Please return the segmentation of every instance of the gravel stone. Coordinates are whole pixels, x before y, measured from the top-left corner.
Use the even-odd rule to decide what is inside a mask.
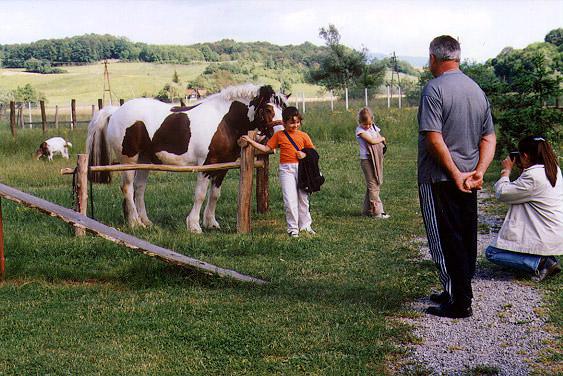
[[[400,320],[414,326],[414,335],[421,339],[420,344],[410,344],[406,364],[401,370],[400,374],[422,369],[427,371],[429,375],[464,375],[478,367],[487,369],[490,374],[517,376],[531,374],[530,363],[537,359],[544,342],[555,338],[543,329],[547,319],[536,314],[535,309],[542,306],[542,293],[534,287],[517,282],[511,274],[491,266],[484,258],[483,253],[502,223],[503,218],[480,214],[479,219],[480,223],[486,223],[492,231],[487,234],[479,234],[478,241],[479,257],[476,274],[473,280],[473,316],[465,319],[456,319],[442,318],[424,314],[424,308],[433,304],[427,297],[411,303],[409,308],[422,314],[415,318],[404,318]],[[421,245],[421,259],[431,259],[426,245]],[[484,205],[480,201],[480,209]]]

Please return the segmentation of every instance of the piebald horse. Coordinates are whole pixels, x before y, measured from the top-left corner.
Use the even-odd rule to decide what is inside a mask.
[[[287,105],[287,97],[274,91],[269,85],[260,87],[250,84],[246,84],[226,88],[191,107],[174,107],[156,100],[143,98],[130,100],[120,107],[107,107],[96,113],[88,127],[87,149],[90,156],[89,165],[94,166],[111,164],[113,154],[122,164],[143,163],[168,164],[181,166],[233,162],[240,156],[240,147],[236,141],[250,130],[257,129],[265,136],[270,137],[274,126],[281,122],[281,112]],[[220,195],[221,184],[228,170],[198,174],[193,206],[186,220],[188,230],[195,233],[201,233],[200,212],[209,186],[209,195],[203,218],[203,228],[220,228],[215,216],[216,203]],[[122,172],[121,189],[124,196],[123,205],[124,215],[129,225],[145,227],[152,224],[146,213],[144,194],[149,171],[140,170]],[[89,173],[90,180],[101,183],[110,183],[111,176],[109,172]]]

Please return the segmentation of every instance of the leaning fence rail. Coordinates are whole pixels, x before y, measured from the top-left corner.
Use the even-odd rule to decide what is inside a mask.
[[[92,219],[82,214],[0,183],[0,279],[4,279],[5,273],[4,243],[1,199],[4,198],[25,206],[36,209],[49,215],[60,219],[75,226],[80,227],[96,235],[144,254],[148,256],[155,257],[165,262],[192,269],[209,274],[214,274],[223,277],[228,277],[236,280],[258,284],[266,284],[264,280],[240,273],[234,270],[225,269],[153,244],[117,230]]]

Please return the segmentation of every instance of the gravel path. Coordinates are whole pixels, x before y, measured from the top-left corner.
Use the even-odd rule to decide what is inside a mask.
[[[542,295],[540,291],[530,286],[515,282],[513,275],[489,267],[485,261],[481,267],[478,260],[477,272],[473,282],[473,317],[455,320],[428,315],[423,313],[424,309],[432,303],[426,298],[412,303],[412,309],[423,314],[416,318],[400,319],[415,327],[414,334],[421,339],[419,344],[410,345],[407,362],[399,372],[401,374],[410,373],[436,375],[462,375],[471,374],[519,376],[531,374],[531,362],[537,360],[544,341],[555,338],[543,329],[546,319],[536,314],[535,310],[542,305]],[[488,234],[479,234],[478,251],[482,258],[484,250],[502,223],[502,219],[481,214],[479,218],[480,223],[486,223],[492,231]],[[421,248],[421,258],[431,259],[425,242]],[[481,198],[486,197],[486,193],[482,193]],[[484,204],[480,198],[480,208]],[[479,370],[483,373],[470,373]]]

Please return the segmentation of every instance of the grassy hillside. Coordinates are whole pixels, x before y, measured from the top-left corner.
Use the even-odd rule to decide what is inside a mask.
[[[104,65],[100,63],[91,65],[63,67],[68,73],[58,74],[49,74],[27,73],[20,69],[0,69],[0,86],[5,89],[11,90],[29,83],[37,90],[45,94],[49,105],[67,105],[72,98],[76,99],[78,103],[84,104],[91,103],[97,103],[97,99],[102,97],[104,85],[103,75],[104,71]],[[139,97],[145,94],[152,95],[162,88],[164,84],[171,81],[175,69],[182,82],[190,80],[201,74],[208,64],[202,63],[187,65],[156,64],[148,63],[111,63],[109,67],[111,88],[113,93],[119,98],[130,98]]]
[[[11,90],[29,83],[37,90],[46,95],[48,105],[63,105],[67,106],[71,99],[76,99],[78,104],[97,104],[97,99],[102,97],[104,85],[104,65],[99,63],[91,65],[63,67],[68,73],[58,74],[48,74],[28,73],[21,69],[0,69],[0,87],[7,90]],[[109,64],[111,88],[116,97],[126,99],[144,96],[153,96],[167,83],[171,81],[175,70],[177,71],[180,81],[184,84],[194,79],[203,72],[210,63],[199,63],[188,65],[141,63],[123,63],[119,62]],[[320,88],[317,86],[303,83],[294,85],[295,92],[305,92],[305,96],[316,96]],[[269,84],[279,89],[280,82],[270,78],[262,77],[257,77],[255,82]]]

